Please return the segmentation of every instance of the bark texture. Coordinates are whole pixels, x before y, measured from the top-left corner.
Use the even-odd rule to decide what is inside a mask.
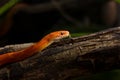
[[[111,28],[106,30],[95,33],[89,35],[67,39],[60,41],[58,41],[54,43],[50,46],[41,52],[38,52],[38,54],[31,57],[22,61],[10,64],[5,65],[0,68],[0,80],[71,80],[76,77],[81,76],[86,76],[90,75],[104,71],[109,71],[115,69],[119,69],[120,67],[120,27],[114,27],[116,28]],[[27,43],[23,44],[9,45],[2,48],[0,48],[0,54],[8,52],[15,51],[25,48],[35,43]]]

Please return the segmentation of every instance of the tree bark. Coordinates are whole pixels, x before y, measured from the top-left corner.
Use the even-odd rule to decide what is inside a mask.
[[[114,27],[116,28],[111,28],[106,30],[95,33],[89,35],[67,39],[55,42],[50,46],[41,52],[38,52],[38,54],[19,62],[14,63],[5,65],[0,68],[0,80],[70,80],[76,77],[92,75],[93,74],[105,71],[109,71],[115,69],[119,69],[120,67],[120,27]],[[10,45],[0,48],[0,54],[8,52],[20,50],[25,48],[35,43],[24,43],[26,44],[22,44]]]

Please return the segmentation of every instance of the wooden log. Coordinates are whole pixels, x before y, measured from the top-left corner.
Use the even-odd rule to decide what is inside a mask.
[[[112,28],[98,32],[92,34],[74,38],[58,41],[54,43],[50,46],[41,52],[38,52],[38,54],[31,57],[22,61],[10,64],[5,65],[0,68],[0,80],[70,80],[76,77],[92,75],[93,74],[105,71],[109,71],[115,69],[119,69],[120,67],[120,27],[114,27],[116,28]],[[10,45],[0,48],[0,52],[2,55],[2,53],[20,50],[33,44],[35,43],[24,43],[26,44],[22,44]]]

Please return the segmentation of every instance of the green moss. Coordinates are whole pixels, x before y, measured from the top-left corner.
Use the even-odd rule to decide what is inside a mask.
[[[79,33],[72,33],[71,35],[72,37],[76,37],[86,35],[91,33],[87,32],[89,33],[85,32],[86,33],[83,32]]]
[[[73,80],[120,80],[120,70],[118,69],[116,70],[108,71],[103,73],[95,74],[91,76],[80,77],[72,79]]]
[[[116,0],[116,2],[120,3],[120,0]]]

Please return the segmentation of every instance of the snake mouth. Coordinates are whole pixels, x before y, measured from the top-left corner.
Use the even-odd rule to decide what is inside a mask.
[[[62,40],[66,39],[70,39],[71,37],[70,33],[67,37],[62,38]]]
[[[63,37],[60,39],[57,40],[63,40],[72,38],[71,37],[70,33],[69,35],[65,36],[61,36]]]
[[[72,38],[71,35],[69,35],[60,39],[57,39],[53,42],[64,42],[64,41]]]

